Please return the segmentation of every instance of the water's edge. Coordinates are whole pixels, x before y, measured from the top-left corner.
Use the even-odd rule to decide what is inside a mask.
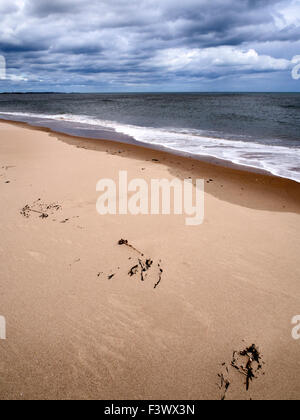
[[[0,118],[28,123],[33,126],[49,128],[55,132],[91,139],[104,139],[137,145],[156,150],[163,150],[170,153],[203,161],[217,162],[224,166],[230,166],[249,171],[268,173],[280,178],[289,179],[300,183],[300,140],[299,136],[300,122],[299,112],[300,106],[300,96],[288,95],[200,95],[167,95],[113,95],[95,94],[51,95],[43,94],[18,96],[17,95],[0,96]]]
[[[131,137],[117,133],[110,132],[102,130],[103,136],[94,136],[92,132],[90,137],[86,131],[81,134],[70,127],[69,129],[65,128],[64,129],[54,124],[47,124],[35,123],[19,119],[6,118],[0,117],[0,123],[6,123],[18,126],[24,126],[28,128],[37,129],[55,134],[56,135],[64,135],[83,140],[85,139],[90,140],[96,140],[131,145],[150,150],[164,152],[172,155],[186,158],[222,167],[250,173],[265,175],[271,178],[275,178],[287,180],[293,183],[299,184],[299,182],[295,180],[279,176],[269,171],[250,166],[236,164],[232,161],[216,158],[212,156],[203,156],[171,149],[160,145],[150,144],[141,142]]]

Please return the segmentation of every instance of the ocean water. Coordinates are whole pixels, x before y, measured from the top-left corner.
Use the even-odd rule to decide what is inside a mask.
[[[300,94],[159,94],[44,94],[0,94],[0,118],[28,122],[34,125],[46,127],[62,132],[87,137],[137,143],[156,148],[161,148],[199,158],[213,157],[247,167],[267,171],[275,175],[300,182]]]

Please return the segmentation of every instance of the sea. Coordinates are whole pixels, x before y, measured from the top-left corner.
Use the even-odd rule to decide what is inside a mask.
[[[206,160],[211,158],[255,170],[262,170],[274,175],[300,182],[300,93],[167,93],[87,94],[26,93],[28,94],[0,94],[0,119],[26,122],[32,125],[48,128],[58,132],[84,137],[144,145],[149,148],[166,150],[173,153]]]

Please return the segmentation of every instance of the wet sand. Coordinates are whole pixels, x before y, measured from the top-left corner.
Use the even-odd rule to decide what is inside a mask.
[[[300,185],[294,182],[260,174],[249,173],[124,144],[75,138],[15,124],[0,123],[0,315],[5,316],[7,324],[7,340],[0,340],[0,399],[197,399],[298,399],[300,394],[299,342],[292,339],[292,317],[299,314],[300,300],[299,234],[300,222]],[[100,216],[96,211],[96,184],[100,178],[118,179],[119,170],[127,170],[130,178],[205,179],[205,221],[200,227],[185,226],[185,216]],[[259,349],[261,367],[247,392],[245,376],[231,365],[234,351],[242,351],[253,344]],[[142,279],[140,272],[129,276],[130,270],[138,265],[141,272],[139,260],[153,262]],[[135,249],[119,244],[120,239],[126,239]],[[236,355],[246,365],[249,357]]]

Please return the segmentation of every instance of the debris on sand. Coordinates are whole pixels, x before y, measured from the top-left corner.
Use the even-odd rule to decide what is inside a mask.
[[[145,282],[148,276],[149,272],[152,268],[154,264],[154,262],[151,258],[145,259],[141,259],[139,258],[136,265],[133,266],[128,273],[130,277],[132,277],[139,274],[141,282]],[[158,265],[157,265],[159,269],[158,281],[154,284],[154,290],[158,287],[162,280],[162,275],[163,271],[160,265],[161,261],[160,261]]]
[[[137,274],[139,269],[139,265],[135,265],[135,266],[131,268],[128,274],[131,278],[132,277]]]
[[[151,268],[153,264],[153,262],[151,259],[141,260],[143,259],[138,259],[137,264],[132,267],[129,271],[128,275],[131,277],[135,276],[136,275],[140,272],[141,281],[143,282],[146,280],[147,274],[147,273]]]
[[[40,216],[40,218],[45,219],[49,217],[49,215],[45,213],[41,213]]]
[[[122,246],[124,245],[130,248],[142,256],[144,256],[144,254],[131,245],[129,244],[128,240],[121,239],[118,243],[118,245]]]
[[[230,365],[228,365],[225,363],[222,364],[223,370],[218,376],[221,382],[218,386],[221,391],[222,389],[222,395],[221,399],[224,400],[231,384],[232,380],[230,382],[230,369],[237,372],[242,375],[246,378],[245,385],[247,393],[250,388],[250,383],[255,379],[257,379],[259,373],[262,372],[264,363],[262,356],[255,344],[253,344],[249,347],[248,347],[241,351],[234,351]]]
[[[146,262],[146,266],[149,270],[153,264],[153,261],[151,259],[147,259]]]
[[[262,357],[260,353],[255,344],[251,346],[242,351],[233,353],[233,358],[231,364],[233,368],[246,377],[246,390],[248,391],[250,387],[250,382],[257,378],[257,374],[262,370],[264,362],[262,361]]]
[[[81,260],[80,258],[76,259],[73,261],[74,262],[68,265],[71,267],[75,264],[79,263]]]
[[[138,250],[133,246],[129,242],[129,241],[125,239],[121,239],[118,243],[118,245],[122,246],[124,245],[138,253],[140,257],[138,258],[129,257],[128,260],[134,262],[134,265],[127,271],[129,277],[133,277],[139,274],[141,282],[145,282],[153,267],[155,265],[153,260],[150,258],[145,258],[143,253]],[[159,271],[158,275],[158,279],[153,286],[155,290],[160,284],[162,280],[163,269],[161,267],[161,261],[160,259],[157,265]],[[110,281],[116,274],[111,275],[107,277]],[[120,267],[117,268],[120,270]]]
[[[41,219],[45,219],[49,217],[49,215],[60,210],[61,210],[61,206],[56,203],[48,204],[43,203],[41,199],[37,199],[32,205],[26,205],[21,209],[20,214],[24,217],[29,218],[32,212],[33,213],[38,214]]]
[[[144,282],[147,276],[147,273],[148,271],[151,267],[153,263],[154,262],[150,259],[143,260],[139,259],[139,264],[141,271],[141,281]]]
[[[155,284],[154,289],[156,289],[160,284],[162,280],[163,269],[161,267],[160,263],[158,264],[159,272],[159,278],[157,283]]]
[[[226,399],[226,395],[228,391],[231,384],[228,378],[226,378],[225,374],[221,373],[222,374],[218,374],[218,376],[220,380],[220,385],[218,385],[219,389],[223,391],[222,394],[221,400],[223,401]],[[227,373],[229,373],[228,370],[228,368],[225,369],[227,369]],[[225,366],[224,364],[223,366]]]
[[[27,205],[21,210],[21,213],[24,217],[29,218],[30,212],[36,213],[40,215],[39,217],[43,219],[48,218],[49,216],[48,214],[31,208],[29,207],[31,206]]]

